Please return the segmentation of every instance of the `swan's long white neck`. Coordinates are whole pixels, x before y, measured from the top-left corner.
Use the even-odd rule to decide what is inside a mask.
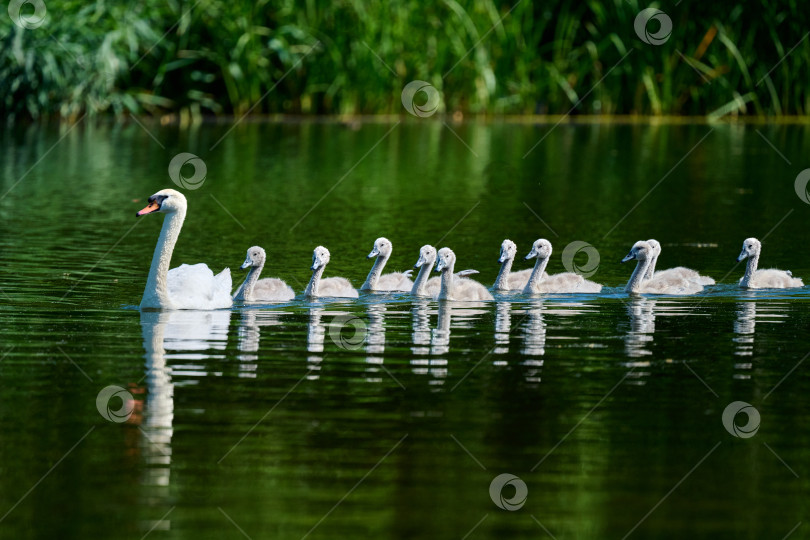
[[[427,296],[427,282],[431,272],[435,265],[435,260],[432,262],[422,264],[410,294],[420,296]]]
[[[507,280],[512,267],[514,261],[514,257],[508,257],[502,264],[493,286],[494,290],[507,290],[508,288]]]
[[[261,273],[264,266],[264,261],[258,266],[251,266],[245,280],[235,293],[233,297],[234,300],[239,300],[250,301],[254,300],[253,291],[256,283]]]
[[[526,287],[530,289],[534,287],[539,284],[541,280],[549,261],[549,257],[542,258],[538,257],[533,270]]]
[[[375,290],[377,287],[378,281],[384,267],[385,266],[390,255],[384,255],[378,255],[364,283],[361,287],[361,290]]]
[[[186,214],[186,208],[179,208],[177,211],[167,214],[164,219],[161,232],[156,245],[140,308],[171,308],[172,304],[167,287],[167,278],[173,251],[181,230]]]
[[[757,253],[748,257],[746,269],[743,277],[740,283],[740,285],[744,287],[748,287],[753,276],[757,269],[758,265],[758,260],[760,255],[761,254]]]
[[[319,288],[321,277],[325,269],[325,265],[321,265],[320,267],[314,270],[311,278],[304,292],[305,295],[311,297],[317,297],[319,292]]]
[[[449,299],[452,295],[454,284],[454,265],[455,261],[451,261],[442,269],[441,282],[441,287],[439,299]]]
[[[643,280],[645,281],[649,280],[653,278],[657,261],[659,254],[657,253],[652,256],[650,261],[649,266],[644,276]]]
[[[625,292],[639,292],[643,280],[651,263],[651,259],[639,259],[635,268],[625,288]]]

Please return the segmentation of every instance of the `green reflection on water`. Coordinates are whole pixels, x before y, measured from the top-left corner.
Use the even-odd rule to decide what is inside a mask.
[[[244,532],[251,537],[462,537],[479,524],[469,537],[543,536],[539,522],[558,538],[624,536],[705,456],[706,460],[634,530],[634,537],[785,536],[805,515],[808,382],[798,362],[807,354],[807,290],[742,293],[733,286],[743,271],[733,263],[745,236],[767,236],[762,262],[810,278],[810,257],[803,248],[808,210],[792,189],[808,134],[806,126],[757,127],[793,165],[787,163],[749,126],[462,124],[451,128],[433,122],[394,124],[252,123],[241,125],[211,149],[230,126],[148,127],[164,149],[136,124],[16,129],[4,133],[1,172],[0,363],[0,456],[0,531],[3,537],[122,537],[163,536],[219,538]],[[366,296],[355,302],[309,303],[208,313],[142,313],[137,310],[161,218],[133,216],[148,195],[171,184],[166,169],[173,155],[187,151],[204,158],[209,175],[201,189],[186,192],[191,208],[173,260],[236,270],[248,245],[259,244],[268,250],[267,276],[281,276],[299,292],[308,279],[311,250],[320,243],[333,252],[327,272],[361,284],[370,266],[365,257],[376,237],[386,235],[395,245],[390,270],[411,268],[423,243],[452,246],[462,267],[478,268],[481,282],[493,282],[500,243],[507,237],[517,242],[521,258],[537,237],[550,238],[556,249],[549,271],[565,271],[558,256],[569,242],[582,239],[597,247],[602,262],[593,279],[608,286],[607,295],[534,299],[512,294],[489,306],[440,306],[399,296]],[[636,239],[654,237],[663,242],[662,268],[684,264],[725,283],[701,297],[629,299],[615,292],[632,270],[617,263]],[[762,413],[761,429],[752,439],[735,439],[722,428],[721,411],[735,400],[749,401]],[[489,482],[503,471],[518,475],[529,487],[525,506],[515,513],[501,510],[489,499]],[[107,385],[118,385],[132,394],[135,410],[128,423],[107,423],[96,410],[96,395]],[[368,335],[359,348],[342,349],[333,338],[336,317],[358,316]]]

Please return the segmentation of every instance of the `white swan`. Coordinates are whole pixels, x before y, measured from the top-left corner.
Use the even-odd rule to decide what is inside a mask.
[[[676,267],[656,272],[655,269],[658,259],[661,253],[661,245],[656,239],[649,239],[647,242],[653,250],[651,262],[644,278],[646,280],[652,279],[653,275],[660,277],[681,277],[688,280],[696,281],[702,285],[714,285],[716,281],[707,276],[702,276],[696,271],[683,267]]]
[[[391,255],[392,251],[392,244],[388,239],[381,237],[375,241],[373,249],[370,253],[367,258],[377,257],[374,264],[360,290],[367,291],[396,291],[407,292],[412,289],[413,283],[409,276],[410,272],[402,273],[398,272],[381,275],[383,269]]]
[[[601,291],[602,285],[586,279],[581,275],[571,272],[549,275],[544,272],[552,252],[552,247],[549,241],[541,238],[534,242],[532,249],[525,258],[530,259],[536,257],[537,261],[528,282],[522,292],[528,294],[560,294],[583,293],[597,293]]]
[[[322,275],[326,266],[330,260],[330,253],[328,249],[322,246],[317,246],[313,253],[313,263],[311,267],[313,271],[312,277],[303,293],[308,297],[316,298],[319,297],[337,297],[358,298],[358,292],[352,286],[349,280],[341,277],[333,277],[322,279]]]
[[[173,250],[179,236],[187,211],[187,201],[183,194],[173,189],[164,189],[149,197],[147,206],[138,212],[136,217],[157,212],[166,214],[158,241],[156,245],[140,308],[187,309],[207,310],[232,307],[231,293],[232,283],[229,267],[216,275],[203,263],[192,265],[184,264],[176,268],[169,270]]]
[[[755,238],[749,238],[744,241],[742,250],[737,260],[739,262],[748,257],[747,269],[740,281],[740,286],[744,288],[790,288],[803,287],[805,283],[799,278],[794,278],[791,272],[775,269],[770,269],[758,270],[757,268],[761,250],[761,242]]]
[[[240,269],[250,268],[245,280],[234,293],[233,301],[258,302],[285,302],[294,299],[295,294],[292,288],[279,278],[266,278],[258,280],[266,261],[266,253],[264,249],[258,246],[253,246],[247,250],[247,255]]]
[[[507,239],[502,242],[500,254],[498,261],[502,265],[493,285],[493,290],[498,291],[523,290],[527,284],[532,273],[532,269],[530,268],[511,273],[511,269],[517,252],[516,244],[512,241]]]
[[[473,301],[490,300],[494,300],[492,294],[481,284],[468,278],[462,278],[455,276],[453,271],[456,260],[456,256],[452,250],[446,247],[439,250],[438,255],[438,262],[436,266],[436,271],[441,272],[441,290],[437,299],[444,300]]]
[[[644,280],[654,255],[654,249],[646,241],[638,241],[634,245],[627,256],[622,259],[623,263],[633,259],[637,260],[638,262],[625,288],[625,292],[637,294],[645,293],[654,294],[683,295],[694,294],[703,290],[703,286],[700,282],[687,279],[676,275],[666,276],[655,275],[649,280]]]
[[[428,296],[438,300],[441,289],[441,280],[438,276],[430,278],[430,273],[433,269],[437,258],[437,251],[433,246],[425,245],[420,250],[420,256],[413,268],[419,268],[419,272],[411,290],[411,294],[415,296]],[[469,269],[455,273],[455,277],[459,278],[479,273],[477,270]]]

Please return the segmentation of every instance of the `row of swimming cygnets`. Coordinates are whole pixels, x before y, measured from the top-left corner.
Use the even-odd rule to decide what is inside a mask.
[[[533,268],[512,272],[511,268],[517,253],[517,246],[510,240],[503,240],[499,260],[501,267],[493,286],[489,288],[468,276],[479,273],[475,270],[455,271],[456,254],[449,248],[436,249],[428,244],[422,247],[415,265],[419,275],[412,281],[410,272],[382,273],[392,251],[392,243],[385,238],[377,238],[368,257],[376,259],[360,291],[379,292],[405,292],[438,300],[477,301],[493,300],[492,292],[522,291],[527,294],[558,294],[599,293],[603,286],[572,272],[549,275],[546,270],[552,251],[552,243],[542,238],[535,241],[525,259],[537,259]],[[181,193],[172,189],[164,189],[149,197],[147,206],[136,214],[162,213],[166,215],[154,254],[140,308],[189,309],[214,309],[230,307],[234,301],[251,302],[286,302],[295,299],[295,291],[279,278],[259,278],[266,260],[265,250],[258,246],[250,247],[241,269],[250,269],[243,283],[231,295],[232,283],[229,268],[215,275],[206,264],[182,265],[169,271],[171,256],[187,212],[187,201]],[[629,294],[695,295],[716,281],[684,266],[656,271],[657,260],[661,253],[661,244],[653,239],[636,242],[622,262],[636,260],[637,264],[625,288]],[[737,260],[749,259],[739,285],[744,288],[791,288],[804,286],[801,279],[793,277],[790,271],[757,268],[762,245],[756,238],[747,238]],[[322,276],[331,256],[327,248],[318,245],[313,252],[311,278],[303,293],[309,298],[328,297],[356,298],[360,295],[347,278]],[[429,277],[433,269],[440,273],[440,277]]]

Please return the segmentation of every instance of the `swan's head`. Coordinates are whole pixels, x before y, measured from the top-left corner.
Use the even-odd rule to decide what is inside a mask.
[[[743,244],[742,250],[740,254],[737,259],[738,262],[743,260],[749,257],[752,257],[759,254],[761,249],[761,242],[755,238],[752,237],[745,240]]]
[[[249,267],[257,267],[261,266],[265,263],[266,257],[266,253],[264,249],[258,246],[253,246],[247,250],[247,254],[245,260],[241,266],[241,269],[245,269]]]
[[[623,263],[635,259],[643,261],[653,256],[653,249],[648,242],[642,241],[638,241],[633,246],[627,256],[626,256],[620,261]]]
[[[498,260],[499,263],[502,263],[508,260],[512,260],[515,258],[517,250],[516,244],[512,241],[508,239],[503,241],[501,247],[500,256]]]
[[[181,193],[173,189],[165,189],[157,192],[148,198],[148,205],[144,208],[136,213],[136,216],[142,216],[148,214],[157,212],[166,213],[173,213],[178,211],[187,207],[187,202],[185,196]]]
[[[541,238],[534,242],[531,250],[524,259],[530,259],[536,257],[540,259],[545,259],[549,258],[552,252],[552,246],[550,242],[546,239]]]
[[[366,258],[371,258],[380,256],[389,257],[392,251],[392,245],[390,241],[384,237],[380,237],[375,241],[374,246],[372,250]]]
[[[414,266],[416,269],[426,264],[431,264],[435,263],[437,255],[436,249],[432,246],[428,245],[424,245],[420,250],[420,255],[418,260]]]
[[[444,247],[446,248],[441,248],[438,252],[438,256],[437,258],[438,262],[435,268],[436,271],[440,272],[455,265],[456,257],[454,253],[450,248]]]
[[[655,256],[659,256],[661,253],[661,246],[659,242],[654,239],[650,239],[646,241],[647,243],[650,247],[652,251],[652,255]]]
[[[313,263],[311,267],[313,271],[326,266],[330,260],[330,253],[328,249],[322,246],[315,247],[313,254]]]

